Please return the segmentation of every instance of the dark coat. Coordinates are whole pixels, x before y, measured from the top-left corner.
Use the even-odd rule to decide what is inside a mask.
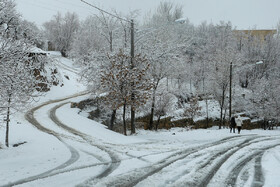
[[[231,117],[230,126],[231,128],[235,128],[236,126],[235,118],[233,117]]]

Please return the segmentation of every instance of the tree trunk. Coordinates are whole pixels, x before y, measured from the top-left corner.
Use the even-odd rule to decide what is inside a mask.
[[[123,109],[123,131],[125,132],[123,132],[125,136],[127,136],[127,132],[125,131],[127,131],[126,128],[126,121],[125,117],[126,111],[126,104],[124,104]]]
[[[209,126],[209,114],[208,101],[208,97],[207,96],[205,97],[206,93],[205,95],[205,79],[203,76],[203,94],[205,98],[206,107],[206,128],[210,127]],[[204,65],[203,67],[203,73],[204,71]]]
[[[151,112],[149,126],[149,130],[152,130],[153,128],[153,120],[154,114],[155,100],[156,89],[153,90],[152,103]]]
[[[190,77],[190,92],[192,95],[192,79]]]
[[[125,27],[124,30],[124,47],[127,48],[127,31]]]
[[[110,47],[110,51],[113,52],[113,32],[111,31],[109,31],[109,39]]]
[[[206,98],[206,126],[208,129],[209,125],[209,115],[208,102],[208,98]]]
[[[223,116],[223,128],[225,128],[225,123],[226,119],[225,121],[226,117],[227,108],[225,108]]]
[[[131,134],[134,134],[135,132],[135,109],[134,111],[133,107],[131,107]]]
[[[116,110],[115,108],[112,112],[111,117],[109,129],[112,130],[113,130],[115,120],[116,116]]]
[[[160,80],[158,79],[155,83],[153,90],[152,98],[152,102],[151,113],[149,125],[149,130],[152,130],[153,128],[153,123],[154,111],[155,105],[156,91]]]
[[[9,95],[8,104],[7,114],[6,125],[6,133],[5,144],[8,148],[9,146],[9,128],[10,114],[10,107],[11,99],[11,95]]]
[[[222,125],[223,121],[222,123],[223,113],[223,107],[220,107],[220,119],[219,128],[220,130]]]
[[[160,122],[160,118],[161,116],[159,114],[156,126],[156,129],[155,129],[157,132],[158,128]]]
[[[169,91],[169,81],[167,76],[166,80],[167,78],[167,91]]]
[[[221,105],[220,109],[221,107],[220,120],[219,128],[220,130],[223,123],[223,110],[224,106],[225,94],[225,89],[223,89],[222,98]]]

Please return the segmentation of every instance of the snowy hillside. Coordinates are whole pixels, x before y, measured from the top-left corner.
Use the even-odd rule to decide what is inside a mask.
[[[0,154],[0,186],[116,186],[211,186],[280,186],[279,176],[280,164],[280,129],[274,131],[252,130],[242,130],[240,134],[229,133],[229,129],[223,129],[219,130],[215,127],[205,130],[190,130],[182,128],[176,128],[169,130],[161,130],[157,132],[140,130],[133,136],[124,136],[109,130],[103,125],[88,119],[79,115],[77,109],[70,108],[70,102],[77,102],[88,97],[85,86],[79,83],[78,69],[74,66],[72,61],[64,58],[56,53],[50,53],[56,60],[56,64],[63,79],[64,86],[54,87],[27,111],[16,113],[12,117],[10,133],[10,148],[1,145]],[[4,142],[5,132],[4,123],[1,123],[0,133],[1,141]],[[12,147],[17,144],[21,145]]]

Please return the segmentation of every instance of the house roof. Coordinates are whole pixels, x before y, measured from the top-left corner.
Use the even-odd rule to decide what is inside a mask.
[[[34,46],[30,48],[29,51],[30,53],[41,54],[47,54],[47,52],[37,47]]]

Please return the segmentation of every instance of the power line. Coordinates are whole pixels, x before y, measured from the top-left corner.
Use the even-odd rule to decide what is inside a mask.
[[[77,3],[79,4],[74,3],[70,3],[69,0],[56,0],[59,2],[64,5],[66,4],[71,6],[77,8],[77,7],[85,9],[89,11],[90,11],[89,8],[84,5],[84,6],[81,5],[79,0],[77,0],[78,2]]]
[[[47,7],[51,7],[56,9],[57,12],[61,10],[68,11],[70,10],[64,6],[62,7],[57,5],[57,2],[54,3],[56,4],[52,4],[45,2],[47,1],[42,0],[38,0],[36,1],[40,1],[35,3],[37,3],[41,5],[41,4]]]
[[[87,14],[92,14],[89,9],[83,6],[67,2],[67,3],[62,0],[56,0],[56,3],[59,3],[65,5],[63,7],[55,5],[56,6],[53,6],[47,3],[43,0],[38,0],[42,2],[39,3],[46,5],[45,6],[55,7],[57,8],[57,12],[63,10],[63,11],[72,12],[76,12],[76,13],[84,16],[85,17],[89,15]],[[80,12],[82,11],[77,11],[77,8],[81,9],[82,8],[87,10],[89,12],[87,13],[84,11]],[[75,9],[71,9],[71,7],[75,7]],[[65,6],[66,3],[67,6]]]
[[[41,5],[41,8],[43,4],[44,7],[52,7],[47,9],[57,10],[56,11],[58,12],[60,10],[69,11],[69,9],[67,9],[67,8],[55,5],[55,6],[45,2],[44,0],[38,0],[35,2],[33,2],[33,4],[38,6],[39,8]]]
[[[118,19],[121,20],[131,23],[133,21],[128,20],[124,18],[122,18],[107,11],[102,9],[87,2],[83,0],[81,0],[82,2],[100,11],[101,12],[102,12]]]
[[[63,12],[72,12],[71,8],[68,8],[55,5],[55,6],[52,5],[47,3],[43,0],[38,0],[35,2],[26,1],[26,3],[32,6],[47,10],[49,10],[57,13],[58,12],[62,11]],[[86,9],[88,12],[87,14],[84,10],[83,12],[72,11],[75,12],[79,15],[83,17],[86,17],[90,15],[94,15],[95,14],[91,13],[89,9],[80,5],[81,6],[77,5],[75,6],[74,4],[64,3],[59,0],[56,2],[59,3],[63,3],[64,5],[67,4],[70,6],[75,7],[73,6],[78,7]]]
[[[32,3],[27,1],[28,2],[24,2],[32,6],[36,7],[40,7],[40,8],[52,11],[57,12],[57,10],[44,6]]]

